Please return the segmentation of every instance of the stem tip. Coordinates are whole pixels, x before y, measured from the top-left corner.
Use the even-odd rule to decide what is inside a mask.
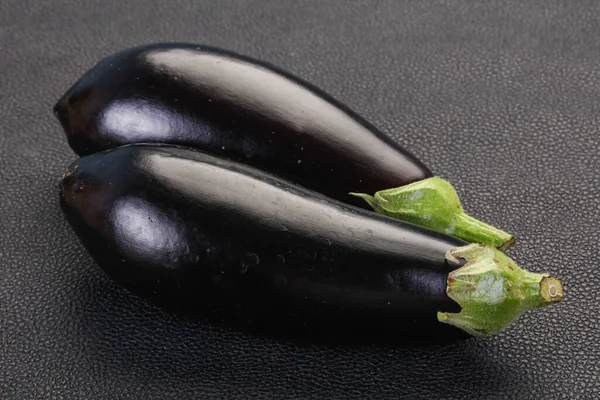
[[[543,278],[540,282],[540,296],[549,303],[553,303],[562,301],[563,296],[563,290],[561,282],[556,278],[552,276],[548,276]]]

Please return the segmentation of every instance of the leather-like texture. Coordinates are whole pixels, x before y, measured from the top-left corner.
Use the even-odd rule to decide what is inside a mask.
[[[0,399],[198,399],[203,398],[294,399],[383,398],[406,399],[600,399],[600,214],[600,103],[600,3],[593,1],[305,1],[179,1],[159,2],[3,0],[0,4]],[[213,326],[159,309],[117,287],[95,266],[62,216],[56,189],[64,169],[75,159],[51,110],[54,103],[80,75],[102,57],[126,47],[157,41],[197,42],[228,48],[278,65],[316,84],[392,135],[456,187],[468,212],[517,235],[517,244],[508,252],[523,268],[554,273],[563,280],[566,296],[561,304],[528,313],[500,335],[448,344],[419,345],[398,339],[397,344],[347,345],[300,343],[252,335]]]

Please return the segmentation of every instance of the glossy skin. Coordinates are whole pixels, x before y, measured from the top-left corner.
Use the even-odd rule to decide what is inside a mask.
[[[369,328],[383,331],[401,331],[428,324],[444,329],[436,320],[436,311],[458,312],[461,308],[445,294],[448,273],[456,267],[446,264],[445,253],[451,248],[464,245],[460,240],[343,204],[245,165],[199,152],[170,146],[133,145],[84,157],[73,164],[66,173],[60,188],[61,203],[68,220],[97,264],[121,285],[137,293],[168,305],[190,307],[207,315],[261,324],[298,328],[345,327],[347,332]]]
[[[319,89],[273,66],[219,49],[185,44],[154,44],[122,51],[102,60],[82,77],[56,104],[55,111],[67,134],[70,145],[77,154],[84,155],[130,143],[163,143],[189,146],[249,164],[345,202],[368,208],[364,201],[351,197],[348,192],[371,193],[400,186],[432,176],[428,168],[371,124]]]

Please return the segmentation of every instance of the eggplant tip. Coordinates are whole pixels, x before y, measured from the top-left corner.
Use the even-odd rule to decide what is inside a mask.
[[[549,275],[544,277],[540,282],[540,296],[545,299],[549,303],[555,303],[560,302],[563,298],[563,289],[562,284],[560,280],[553,276]]]
[[[516,240],[517,239],[513,236],[511,234],[508,240],[507,240],[498,247],[498,250],[503,251],[503,252],[507,250],[515,244]]]

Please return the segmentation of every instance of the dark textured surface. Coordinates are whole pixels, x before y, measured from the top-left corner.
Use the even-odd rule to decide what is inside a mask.
[[[599,105],[600,91],[600,3],[593,1],[501,1],[495,2],[447,1],[423,2],[379,1],[204,1],[136,2],[63,0],[48,2],[5,0],[0,3],[0,259],[0,399],[64,398],[69,399],[263,398],[550,399],[600,397],[600,251]],[[516,234],[519,241],[509,254],[528,270],[553,272],[563,279],[567,295],[563,304],[523,316],[517,324],[498,336],[442,346],[409,345],[358,347],[298,344],[244,335],[166,314],[116,287],[92,263],[60,214],[56,186],[63,170],[74,158],[51,112],[54,102],[74,80],[101,57],[127,46],[166,40],[200,42],[227,48],[275,63],[320,86],[406,145],[443,177],[454,182],[469,212]]]

